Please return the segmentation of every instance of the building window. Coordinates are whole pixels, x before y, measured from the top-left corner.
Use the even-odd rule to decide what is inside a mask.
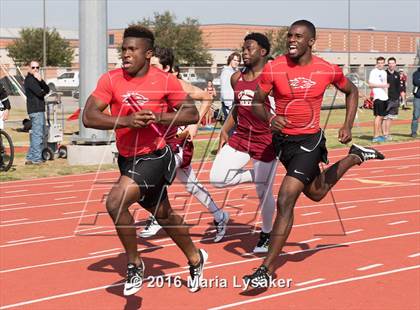
[[[114,45],[115,43],[115,38],[114,34],[109,34],[109,45]]]

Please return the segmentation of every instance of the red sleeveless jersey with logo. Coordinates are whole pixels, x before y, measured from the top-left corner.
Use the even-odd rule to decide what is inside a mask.
[[[263,122],[256,116],[252,113],[252,102],[257,85],[260,81],[261,75],[252,81],[245,81],[242,74],[241,75],[234,88],[235,99],[234,103],[237,110],[237,125],[235,131],[229,139],[228,144],[236,150],[248,153],[254,159],[266,162],[272,161],[275,157],[274,150],[272,146],[272,136],[268,122]],[[270,108],[270,104],[267,98],[266,105],[268,111]]]
[[[157,114],[176,108],[186,97],[186,95],[177,79],[172,75],[150,66],[147,74],[141,77],[133,77],[128,74],[122,69],[118,69],[110,71],[102,75],[99,80],[97,86],[92,95],[105,103],[110,104],[112,116],[118,116],[122,117],[143,109],[150,110]],[[117,147],[120,154],[125,157],[132,157],[136,155],[148,154],[158,149],[163,148],[166,144],[164,138],[165,130],[164,126],[157,125],[161,132],[161,136],[150,127],[134,129],[128,128],[120,128],[115,130]],[[130,96],[134,101],[129,100]]]
[[[310,64],[304,66],[296,65],[286,54],[278,57],[273,61],[265,65],[259,85],[260,88],[266,92],[273,90],[273,94],[276,108],[276,114],[285,117],[288,123],[281,133],[292,135],[311,134],[319,132],[320,127],[320,114],[321,106],[324,94],[327,87],[332,84],[341,89],[346,85],[347,81],[342,71],[337,65],[333,65],[322,59],[314,55]]]

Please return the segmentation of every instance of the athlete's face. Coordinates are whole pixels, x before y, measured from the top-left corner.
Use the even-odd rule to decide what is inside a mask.
[[[310,49],[315,43],[315,39],[311,35],[308,28],[304,26],[300,25],[295,25],[289,28],[287,35],[287,44],[288,54],[291,58],[295,58],[295,59],[299,58],[306,53],[311,52]]]
[[[128,37],[123,40],[122,49],[122,60],[123,62],[122,67],[129,75],[136,76],[138,72],[148,65],[153,54],[152,50],[147,40],[142,38]]]
[[[266,52],[266,50],[260,47],[256,41],[252,40],[246,40],[243,45],[242,50],[242,56],[244,64],[247,67],[251,67],[254,65],[265,56]]]

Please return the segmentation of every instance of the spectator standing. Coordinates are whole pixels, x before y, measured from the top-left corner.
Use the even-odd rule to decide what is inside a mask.
[[[374,101],[373,112],[375,117],[374,122],[374,133],[373,137],[372,142],[384,142],[385,140],[382,129],[384,117],[387,115],[387,108],[388,94],[387,90],[389,86],[387,82],[387,75],[384,69],[385,63],[385,57],[378,57],[376,61],[376,66],[371,72],[369,76],[369,86],[373,91],[373,97]]]
[[[393,56],[388,59],[388,69],[386,70],[387,76],[387,80],[389,85],[388,92],[388,101],[386,110],[387,114],[384,118],[383,125],[383,130],[384,138],[386,141],[393,140],[390,134],[390,130],[392,121],[398,117],[399,104],[400,96],[400,74],[396,70],[396,60]]]
[[[42,157],[42,151],[44,142],[45,114],[45,102],[44,98],[49,92],[49,87],[42,78],[39,71],[40,67],[38,61],[31,61],[29,71],[24,81],[24,87],[27,100],[27,112],[32,124],[32,129],[30,133],[30,145],[29,150],[26,156],[26,160],[25,164],[39,164],[43,162]]]
[[[207,83],[207,88],[206,86],[205,90],[211,98],[213,101],[217,94],[217,93],[212,81],[210,79]],[[209,129],[212,128],[211,124],[212,122],[213,112],[211,108],[206,114],[204,119],[203,120],[205,127]]]
[[[0,129],[4,129],[4,123],[8,118],[10,107],[11,109],[9,98],[8,100],[8,95],[2,84],[0,84]],[[2,139],[0,136],[0,171],[4,171],[5,165],[3,160],[3,156],[4,148]]]
[[[413,104],[413,115],[411,127],[411,136],[416,139],[417,135],[418,126],[418,122],[420,115],[420,67],[418,67],[416,71],[413,74],[412,80],[413,82],[413,93],[414,97]]]
[[[221,85],[221,95],[222,111],[225,121],[232,107],[234,99],[234,92],[231,83],[231,77],[237,70],[239,66],[241,60],[241,56],[238,52],[234,52],[228,57],[227,64],[222,70],[220,79]]]
[[[408,109],[407,105],[406,96],[406,86],[407,76],[402,68],[399,70],[400,78],[400,98],[401,106],[403,110]]]

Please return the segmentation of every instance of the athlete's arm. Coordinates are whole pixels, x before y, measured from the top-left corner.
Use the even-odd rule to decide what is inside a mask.
[[[338,135],[338,139],[341,143],[346,144],[352,140],[352,134],[351,132],[357,111],[358,105],[358,99],[359,95],[357,87],[349,80],[346,78],[347,81],[342,88],[337,85],[334,85],[345,94],[346,109],[346,113],[345,120],[343,125],[340,129]]]
[[[107,108],[108,104],[97,98],[91,95],[88,99],[84,108],[83,113],[82,120],[85,127],[106,130],[110,129],[114,129],[126,127],[135,128],[141,128],[146,127],[152,123],[155,119],[154,115],[151,111],[145,110],[133,113],[127,116],[112,116],[102,112]]]
[[[166,112],[158,114],[155,114],[156,118],[155,122],[164,125],[170,125],[181,126],[185,125],[194,124],[199,121],[199,114],[195,104],[191,102],[191,99],[187,95],[187,99],[177,107],[177,111],[173,112]]]
[[[188,125],[188,127],[179,135],[182,137],[188,135],[192,138],[196,135],[198,129],[198,125],[202,119],[203,119],[210,108],[212,103],[212,99],[211,95],[207,92],[193,85],[182,80],[180,80],[183,90],[189,95],[192,100],[196,100],[201,102],[199,111],[199,121],[195,124]]]

